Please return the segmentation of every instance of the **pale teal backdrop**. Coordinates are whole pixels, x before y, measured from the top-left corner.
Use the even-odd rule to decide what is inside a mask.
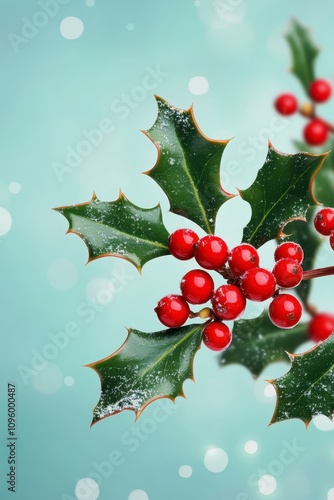
[[[182,108],[193,104],[198,124],[208,137],[225,139],[234,137],[226,150],[222,164],[222,180],[226,191],[249,187],[265,157],[268,136],[277,148],[292,153],[292,139],[301,137],[302,118],[281,119],[273,110],[272,101],[280,91],[294,91],[303,100],[302,88],[288,71],[291,57],[283,35],[293,15],[310,28],[322,52],[317,63],[317,74],[333,80],[334,8],[333,1],[225,0],[112,1],[102,0],[2,0],[0,8],[1,43],[0,186],[1,323],[0,446],[0,498],[22,500],[241,500],[334,500],[334,427],[320,418],[306,430],[301,421],[291,421],[267,427],[276,403],[265,380],[284,374],[289,367],[285,363],[269,366],[256,382],[243,366],[219,367],[217,355],[204,348],[197,354],[194,365],[196,382],[185,382],[186,399],[177,398],[175,405],[166,400],[150,405],[135,424],[133,412],[123,412],[90,428],[93,407],[99,398],[99,380],[95,372],[82,366],[109,355],[124,342],[127,326],[150,332],[161,328],[152,310],[161,296],[177,291],[179,279],[192,264],[175,261],[168,257],[147,263],[141,276],[131,264],[114,258],[100,259],[86,266],[87,250],[78,236],[65,234],[68,222],[51,208],[90,200],[93,191],[103,200],[115,200],[120,188],[133,203],[149,208],[161,202],[169,232],[181,226],[196,227],[169,213],[167,197],[151,179],[140,173],[153,167],[157,150],[140,131],[153,125],[157,112],[154,93]],[[250,214],[248,206],[235,198],[219,212],[218,231],[231,245],[239,243],[242,229]],[[7,383],[16,385],[16,494],[8,491]],[[331,311],[333,278],[314,284],[312,302]],[[333,257],[324,246],[318,260],[323,265],[333,263]],[[263,263],[271,264],[271,245],[262,252]],[[333,104],[323,106],[323,115],[331,120]]]

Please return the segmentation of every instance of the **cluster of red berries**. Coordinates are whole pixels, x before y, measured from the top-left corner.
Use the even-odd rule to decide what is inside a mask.
[[[202,269],[193,269],[184,275],[180,283],[181,294],[171,294],[162,298],[155,309],[159,319],[165,326],[173,328],[182,326],[188,318],[197,316],[210,320],[203,329],[203,343],[213,350],[222,350],[227,348],[232,339],[231,331],[223,321],[235,320],[241,316],[245,309],[247,299],[260,302],[272,298],[269,308],[269,316],[273,324],[281,328],[291,328],[299,322],[302,314],[302,306],[296,297],[287,293],[280,293],[280,288],[292,288],[298,285],[303,278],[303,270],[301,264],[304,255],[301,246],[292,242],[284,242],[276,248],[274,256],[276,263],[272,271],[259,267],[259,254],[254,246],[244,243],[236,246],[230,252],[223,238],[213,235],[207,235],[200,239],[196,233],[189,229],[178,229],[169,237],[169,251],[175,257],[182,260],[194,258]],[[212,277],[206,270],[214,270],[219,272],[228,282],[215,289]],[[210,300],[212,309],[207,307],[195,314],[190,311],[189,304],[203,304]]]
[[[325,236],[329,236],[329,242],[332,249],[334,250],[334,208],[324,208],[319,211],[316,215],[314,219],[314,227],[318,233]]]
[[[306,125],[303,132],[304,138],[307,143],[313,146],[318,146],[323,144],[327,140],[329,131],[328,126],[323,120],[312,116]],[[321,79],[317,79],[312,82],[308,92],[309,96],[314,103],[324,103],[329,99],[332,93],[332,89],[331,85],[327,80]],[[293,94],[287,93],[278,96],[275,102],[276,111],[283,115],[291,115],[298,111],[298,102],[296,98]],[[306,114],[302,111],[301,109],[302,114]]]

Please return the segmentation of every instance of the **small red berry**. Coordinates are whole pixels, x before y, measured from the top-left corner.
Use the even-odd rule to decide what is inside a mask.
[[[212,297],[212,305],[215,315],[221,319],[229,320],[233,320],[240,316],[244,312],[246,305],[246,301],[245,297],[241,291],[239,287],[231,284],[222,285],[217,288]]]
[[[292,295],[283,293],[276,296],[272,301],[269,306],[269,317],[272,323],[277,327],[285,329],[294,327],[299,321],[301,317],[302,313],[302,307],[298,299]]]
[[[259,261],[259,256],[256,248],[249,244],[241,244],[233,248],[230,252],[228,258],[229,267],[235,276],[241,276],[246,271],[251,268],[258,267]]]
[[[275,107],[278,112],[283,115],[290,115],[294,114],[297,110],[298,106],[298,102],[296,98],[293,94],[286,93],[279,96],[277,98],[275,102]]]
[[[305,141],[310,145],[316,146],[321,145],[327,141],[328,135],[328,128],[324,122],[318,119],[314,119],[309,121],[305,127],[303,133]]]
[[[218,236],[212,235],[207,235],[199,240],[196,244],[194,248],[195,258],[200,266],[206,269],[212,269],[216,270],[221,268],[227,260],[228,254],[228,248],[224,240]]]
[[[329,238],[329,242],[332,249],[334,250],[334,231],[332,232],[331,233]]]
[[[205,271],[198,269],[193,270],[185,274],[181,281],[180,287],[183,296],[186,301],[192,304],[201,304],[207,302],[211,298],[214,288],[214,282],[211,276]]]
[[[273,296],[276,286],[276,281],[274,276],[269,270],[262,268],[254,268],[248,270],[241,278],[240,286],[242,291],[247,298],[253,301],[263,301]]]
[[[325,102],[331,96],[332,90],[331,84],[326,80],[322,79],[319,79],[312,82],[309,88],[309,94],[312,100],[319,103]]]
[[[317,213],[314,219],[314,226],[317,232],[321,234],[322,235],[329,236],[334,230],[334,209],[330,208],[324,208]]]
[[[188,260],[194,256],[194,244],[198,241],[199,237],[195,232],[190,229],[178,229],[169,236],[168,246],[170,253],[175,257],[181,260]]]
[[[326,313],[319,313],[314,315],[309,324],[308,328],[308,332],[309,336],[313,341],[318,342],[326,340],[331,334],[334,330],[334,316],[330,314]]]
[[[304,253],[302,248],[299,244],[292,242],[286,241],[288,242],[284,242],[277,247],[276,247],[275,251],[274,256],[275,261],[278,261],[283,258],[289,258],[300,263],[302,262],[304,257]]]
[[[181,295],[170,294],[162,298],[158,303],[155,311],[161,323],[168,327],[174,328],[179,327],[184,324],[187,320],[189,316],[190,311],[189,307],[187,303]]]
[[[276,280],[278,286],[285,288],[292,288],[298,285],[302,281],[303,275],[303,269],[299,263],[291,259],[287,258],[283,258],[276,262],[272,272]]]
[[[221,322],[217,321],[213,321],[206,325],[203,331],[203,341],[206,346],[212,350],[217,351],[221,351],[226,349],[230,344],[232,340],[232,334],[228,326]]]

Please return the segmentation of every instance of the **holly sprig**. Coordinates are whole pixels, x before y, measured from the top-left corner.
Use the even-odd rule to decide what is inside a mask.
[[[187,310],[186,317],[200,319],[201,323],[166,325],[174,327],[156,332],[145,333],[130,328],[126,341],[116,352],[105,358],[87,365],[98,373],[101,381],[101,395],[93,413],[93,423],[124,410],[133,410],[137,418],[148,404],[159,398],[175,398],[183,395],[183,384],[186,379],[193,379],[193,358],[203,342],[211,348],[217,349],[216,340],[209,331],[217,323],[223,326],[219,293],[219,307],[205,307],[197,311]],[[193,109],[185,110],[175,107],[157,96],[158,114],[155,124],[146,133],[158,149],[158,158],[155,166],[146,173],[159,184],[168,196],[172,211],[192,221],[207,232],[206,238],[221,238],[213,234],[219,208],[232,197],[220,185],[220,163],[227,141],[215,141],[207,138],[199,129],[194,117]],[[121,192],[119,198],[111,202],[100,201],[95,194],[89,202],[56,209],[69,221],[69,232],[79,235],[88,247],[89,261],[106,256],[113,256],[127,259],[139,270],[151,259],[171,254],[171,236],[164,224],[160,206],[149,208],[136,207]],[[282,236],[285,225],[297,218],[304,222],[308,209],[318,203],[313,194],[313,181],[325,161],[326,154],[299,153],[292,155],[282,154],[270,144],[265,162],[252,186],[240,192],[241,197],[251,205],[252,216],[244,231],[243,241],[254,249],[268,241]],[[293,331],[276,328],[264,313],[260,329],[257,320],[243,320],[235,322],[232,342],[222,363],[239,362],[248,366],[254,375],[258,375],[265,365],[283,357],[285,349],[293,349],[306,339],[306,325],[296,326]],[[217,293],[227,286],[240,289],[247,295],[246,285],[242,286],[242,279],[226,258],[215,270],[219,279],[228,281],[216,289]],[[208,269],[205,256],[201,259],[199,250],[203,245],[193,241],[191,246],[198,263]],[[230,344],[232,336],[227,326],[223,344],[224,349]],[[273,187],[273,171],[277,187]],[[255,351],[257,356],[251,363]]]

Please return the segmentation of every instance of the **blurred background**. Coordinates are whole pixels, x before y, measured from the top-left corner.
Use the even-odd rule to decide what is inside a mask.
[[[76,235],[65,235],[69,224],[51,208],[88,201],[94,191],[101,200],[115,200],[120,188],[133,203],[147,208],[161,202],[168,231],[184,226],[198,230],[195,225],[168,212],[168,200],[156,183],[141,173],[153,167],[157,154],[154,146],[140,131],[152,127],[157,111],[154,93],[185,109],[193,103],[197,122],[207,137],[233,140],[227,145],[222,162],[223,189],[233,193],[251,184],[266,155],[268,138],[280,150],[293,153],[292,139],[300,139],[303,117],[282,118],[271,105],[277,94],[287,91],[304,98],[299,82],[289,73],[290,54],[284,35],[293,16],[309,28],[322,51],[317,62],[317,76],[333,80],[333,1],[314,2],[266,0],[195,0],[159,2],[80,0],[1,1],[1,131],[0,170],[1,333],[2,337],[0,401],[0,499],[13,498],[8,488],[7,383],[15,384],[17,405],[16,478],[15,498],[19,500],[221,500],[285,499],[292,500],[334,500],[333,426],[327,418],[316,417],[307,430],[301,421],[288,421],[268,427],[275,405],[275,396],[266,380],[285,374],[289,363],[271,364],[256,381],[244,367],[237,365],[220,368],[217,354],[201,348],[194,362],[196,383],[188,381],[183,385],[187,399],[161,400],[149,406],[135,424],[133,412],[125,411],[90,428],[92,410],[99,398],[100,382],[95,372],[82,366],[108,356],[125,341],[127,326],[150,332],[161,329],[152,309],[164,294],[177,292],[180,278],[193,265],[166,257],[148,262],[141,276],[132,264],[111,257],[87,264],[87,248]],[[238,243],[251,213],[247,204],[236,198],[222,207],[218,217],[218,231],[232,246]],[[310,301],[325,310],[332,310],[331,277],[314,283]],[[322,266],[333,262],[332,256],[325,246],[318,255]],[[271,244],[260,249],[264,264],[272,260]],[[331,120],[333,104],[324,105],[322,115]]]

